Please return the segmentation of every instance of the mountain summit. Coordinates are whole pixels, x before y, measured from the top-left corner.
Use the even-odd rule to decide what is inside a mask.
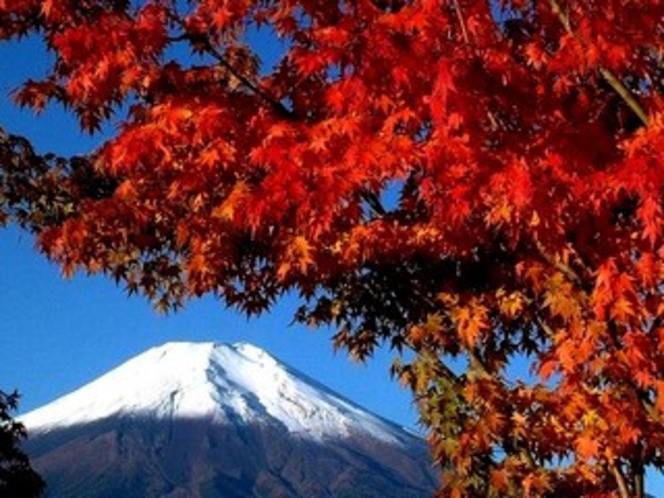
[[[145,352],[82,388],[42,408],[25,415],[22,420],[34,433],[114,417],[143,417],[158,420],[202,418],[219,423],[279,423],[292,434],[314,440],[363,434],[390,443],[405,444],[412,439],[396,426],[369,413],[301,373],[282,364],[263,350],[246,343],[232,345],[208,343],[169,343]]]
[[[143,353],[74,392],[21,417],[31,436],[26,447],[36,468],[46,477],[50,496],[65,497],[226,497],[430,496],[435,486],[435,477],[424,442],[398,426],[368,412],[251,344],[169,343]]]

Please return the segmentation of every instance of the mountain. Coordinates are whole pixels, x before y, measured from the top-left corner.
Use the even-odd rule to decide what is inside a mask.
[[[243,497],[431,497],[437,481],[424,441],[396,425],[366,411],[298,371],[283,364],[264,351],[249,344],[170,343],[145,352],[80,389],[20,418],[31,435],[25,446],[36,469],[47,479],[49,497],[65,498],[108,497]]]

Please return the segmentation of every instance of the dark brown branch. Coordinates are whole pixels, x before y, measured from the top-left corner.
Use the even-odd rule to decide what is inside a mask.
[[[210,55],[225,69],[246,88],[273,108],[276,112],[285,116],[290,119],[295,119],[297,116],[295,112],[287,107],[273,96],[262,88],[259,83],[252,81],[233,66],[205,35],[196,35],[186,32],[176,36],[170,37],[169,41],[175,42],[182,41],[188,41],[197,46]]]
[[[224,57],[208,40],[205,40],[205,47],[209,54],[216,58],[223,67],[228,70],[230,74],[237,78],[240,83],[271,106],[275,111],[292,119],[297,117],[295,112],[287,108],[283,103],[279,101],[263,89],[258,84],[251,81],[237,70]]]
[[[385,216],[387,213],[386,209],[383,206],[379,198],[375,193],[369,191],[365,191],[361,193],[361,197],[373,211],[377,216]]]
[[[642,462],[639,461],[633,470],[634,476],[634,498],[644,498],[645,496],[644,470]]]

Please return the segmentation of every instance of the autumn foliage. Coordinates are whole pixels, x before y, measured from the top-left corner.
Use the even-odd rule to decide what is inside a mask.
[[[208,292],[250,314],[265,311],[285,292],[298,292],[304,302],[297,318],[313,325],[334,324],[335,345],[364,360],[382,343],[415,353],[395,363],[394,374],[414,392],[435,458],[442,464],[441,496],[599,496],[643,497],[645,467],[664,467],[664,235],[661,228],[664,173],[664,3],[660,0],[542,1],[408,0],[213,0],[185,1],[1,0],[0,37],[9,40],[25,35],[41,37],[55,59],[45,79],[26,82],[14,95],[18,103],[38,109],[57,102],[77,115],[82,128],[93,132],[110,120],[118,131],[87,157],[70,160],[36,154],[26,142],[6,134],[1,140],[0,205],[5,215],[38,232],[40,248],[69,274],[79,269],[105,273],[169,309]],[[527,361],[530,371],[514,370]]]

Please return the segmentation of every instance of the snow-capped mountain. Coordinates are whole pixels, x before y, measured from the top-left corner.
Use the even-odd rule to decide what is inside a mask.
[[[207,496],[214,497],[245,496],[321,496],[430,496],[436,480],[424,442],[396,425],[366,411],[299,372],[283,364],[264,351],[250,344],[170,343],[145,352],[76,391],[21,417],[30,435],[27,447],[35,466],[46,478],[52,496],[63,497],[144,496]]]
[[[326,437],[348,436],[352,433],[365,433],[388,443],[403,443],[403,434],[400,429],[360,408],[302,374],[282,364],[263,350],[246,343],[232,345],[205,343],[170,343],[149,350],[82,388],[42,408],[25,415],[21,421],[34,433],[80,424],[115,416],[149,417],[163,420],[173,418],[204,418],[223,423],[263,421],[268,417],[283,424],[291,433],[319,441]]]

